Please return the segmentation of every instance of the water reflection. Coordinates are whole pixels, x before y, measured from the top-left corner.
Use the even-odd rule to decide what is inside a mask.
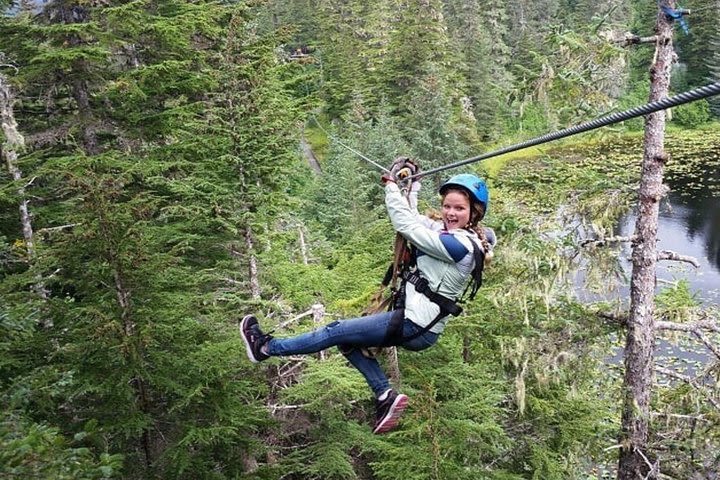
[[[714,197],[709,189],[692,189],[691,181],[677,177],[668,181],[671,188],[671,193],[661,206],[658,227],[658,250],[670,250],[682,255],[694,257],[701,266],[697,269],[688,264],[664,261],[658,262],[657,274],[659,279],[671,281],[681,279],[687,279],[698,297],[706,302],[716,302],[720,294],[720,198]],[[618,229],[620,235],[628,236],[633,234],[636,220],[635,212],[620,219]],[[631,249],[626,244],[622,257],[629,258]],[[631,265],[626,261],[626,270],[630,271]],[[692,195],[687,194],[692,190]]]

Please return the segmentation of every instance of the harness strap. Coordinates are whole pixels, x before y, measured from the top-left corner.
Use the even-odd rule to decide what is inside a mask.
[[[445,315],[450,314],[457,316],[462,312],[462,308],[452,299],[435,292],[430,289],[428,281],[420,275],[420,271],[416,269],[414,272],[403,272],[402,278],[414,286],[416,291],[426,296],[429,300],[438,305]]]
[[[403,280],[414,285],[416,291],[423,294],[431,301],[440,307],[440,311],[436,317],[427,325],[410,337],[401,339],[404,342],[409,341],[421,336],[431,330],[440,320],[448,315],[458,316],[462,312],[462,308],[457,304],[455,300],[451,299],[431,290],[427,280],[421,276],[419,270],[412,271],[414,272],[405,271],[402,276]],[[470,301],[475,298],[477,292],[482,284],[482,274],[484,266],[484,261],[485,253],[473,239],[468,237],[473,247],[474,267],[472,273],[473,281],[469,283],[461,297],[462,299],[472,284],[472,289],[470,295]]]
[[[462,312],[462,308],[453,300],[440,294],[431,290],[427,280],[419,274],[419,270],[416,269],[414,272],[404,272],[402,277],[405,281],[414,285],[416,291],[426,296],[431,301],[440,307],[440,311],[436,317],[427,325],[411,336],[402,338],[402,342],[408,342],[425,334],[443,318],[449,315],[457,316]]]
[[[484,267],[485,253],[477,243],[472,238],[468,237],[473,247],[474,267],[472,273],[473,281],[469,283],[462,294],[461,299],[464,298],[466,291],[472,286],[469,300],[472,301],[475,297],[482,284],[482,275]]]

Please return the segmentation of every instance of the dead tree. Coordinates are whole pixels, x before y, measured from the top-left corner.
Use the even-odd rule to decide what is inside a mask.
[[[657,479],[659,475],[659,461],[653,453],[648,450],[650,403],[654,373],[654,354],[656,331],[654,294],[656,283],[657,239],[659,204],[666,191],[663,181],[664,168],[668,158],[664,149],[665,111],[660,111],[647,116],[645,120],[644,151],[638,201],[639,212],[635,228],[632,254],[631,303],[627,326],[624,367],[622,425],[619,442],[620,448],[617,478],[621,480]],[[656,23],[656,49],[650,69],[651,87],[649,101],[654,102],[667,97],[669,86],[670,72],[674,57],[672,41],[673,33],[673,22],[662,11],[662,6],[675,8],[675,0],[661,0]]]
[[[11,88],[5,76],[0,73],[0,119],[5,139],[2,152],[8,170],[13,180],[19,184],[22,180],[22,173],[17,163],[19,153],[24,149],[25,143],[23,135],[19,132],[13,111],[14,96]],[[28,209],[28,202],[25,197],[25,186],[19,186],[17,192],[21,200],[19,208],[22,231],[28,258],[32,258],[34,254],[34,243],[31,219]]]
[[[32,262],[35,257],[35,242],[31,216],[29,212],[29,203],[26,196],[26,185],[22,185],[23,176],[18,164],[19,153],[25,149],[25,140],[18,128],[14,113],[14,95],[11,87],[5,76],[0,72],[0,122],[5,139],[0,152],[5,161],[8,170],[14,182],[18,183],[17,193],[20,199],[19,212],[23,238],[28,264]],[[33,288],[42,300],[47,300],[48,294],[42,279],[38,279]],[[40,322],[44,327],[52,327],[52,320],[46,318]]]

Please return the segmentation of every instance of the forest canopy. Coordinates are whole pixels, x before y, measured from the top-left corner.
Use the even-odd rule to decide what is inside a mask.
[[[391,261],[394,232],[386,216],[379,170],[347,146],[385,167],[398,155],[412,156],[424,171],[647,102],[655,44],[631,40],[652,36],[659,12],[657,2],[560,0],[391,0],[135,1],[0,0],[0,107],[2,111],[0,197],[0,470],[2,478],[105,479],[614,479],[622,403],[620,363],[609,361],[623,336],[622,301],[585,301],[574,295],[573,271],[586,271],[582,291],[600,294],[626,281],[615,250],[579,247],[578,231],[609,238],[619,217],[636,202],[642,155],[642,118],[467,168],[488,180],[492,201],[485,222],[501,239],[478,298],[453,320],[437,347],[422,353],[399,351],[397,376],[412,402],[397,433],[374,437],[366,425],[372,409],[363,380],[335,350],[304,358],[275,359],[257,368],[247,361],[236,323],[249,312],[280,335],[308,331],[319,323],[361,315]],[[650,443],[667,478],[707,478],[719,470],[717,358],[702,366],[703,383],[666,382],[654,397]],[[716,0],[687,0],[686,30],[675,21],[671,95],[720,80],[720,3]],[[668,124],[669,150],[679,166],[720,158],[717,97],[673,108]],[[700,303],[686,283],[677,282],[660,295],[657,319],[695,325],[717,321],[717,305]],[[421,208],[434,208],[445,173],[422,179]],[[718,356],[718,329],[696,340]]]

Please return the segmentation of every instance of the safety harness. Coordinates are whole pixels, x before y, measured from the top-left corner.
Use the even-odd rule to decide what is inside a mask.
[[[382,347],[395,346],[415,339],[427,333],[442,319],[449,315],[459,316],[463,309],[457,304],[463,302],[466,292],[471,288],[469,300],[473,300],[482,283],[485,254],[481,247],[472,238],[468,237],[473,247],[474,267],[471,273],[472,279],[468,284],[459,299],[448,298],[432,290],[427,280],[417,266],[417,248],[408,248],[408,242],[400,233],[396,233],[394,248],[393,262],[389,266],[385,274],[378,291],[374,294],[369,307],[364,310],[363,315],[368,315],[386,311],[393,311],[383,343]],[[425,296],[439,307],[439,313],[430,323],[409,337],[403,337],[403,330],[405,299],[405,292],[407,283],[411,283],[417,292]],[[362,353],[373,358],[377,353],[375,348],[363,348]],[[385,297],[385,292],[389,286],[392,295]]]
[[[444,296],[432,290],[426,278],[422,277],[422,272],[418,269],[416,259],[417,255],[414,247],[411,256],[412,260],[400,273],[401,282],[400,286],[393,294],[394,299],[393,306],[396,310],[404,309],[406,284],[410,282],[414,287],[415,291],[425,296],[439,307],[439,312],[430,323],[409,337],[402,337],[402,326],[404,315],[394,315],[390,322],[385,340],[385,345],[395,345],[401,342],[407,342],[426,334],[442,319],[449,315],[457,316],[461,314],[463,310],[459,303],[463,302],[468,289],[471,289],[469,298],[470,302],[474,299],[481,285],[485,254],[479,245],[471,237],[469,239],[473,247],[474,268],[471,273],[472,279],[459,299],[457,300]],[[407,242],[403,247],[407,248]]]

